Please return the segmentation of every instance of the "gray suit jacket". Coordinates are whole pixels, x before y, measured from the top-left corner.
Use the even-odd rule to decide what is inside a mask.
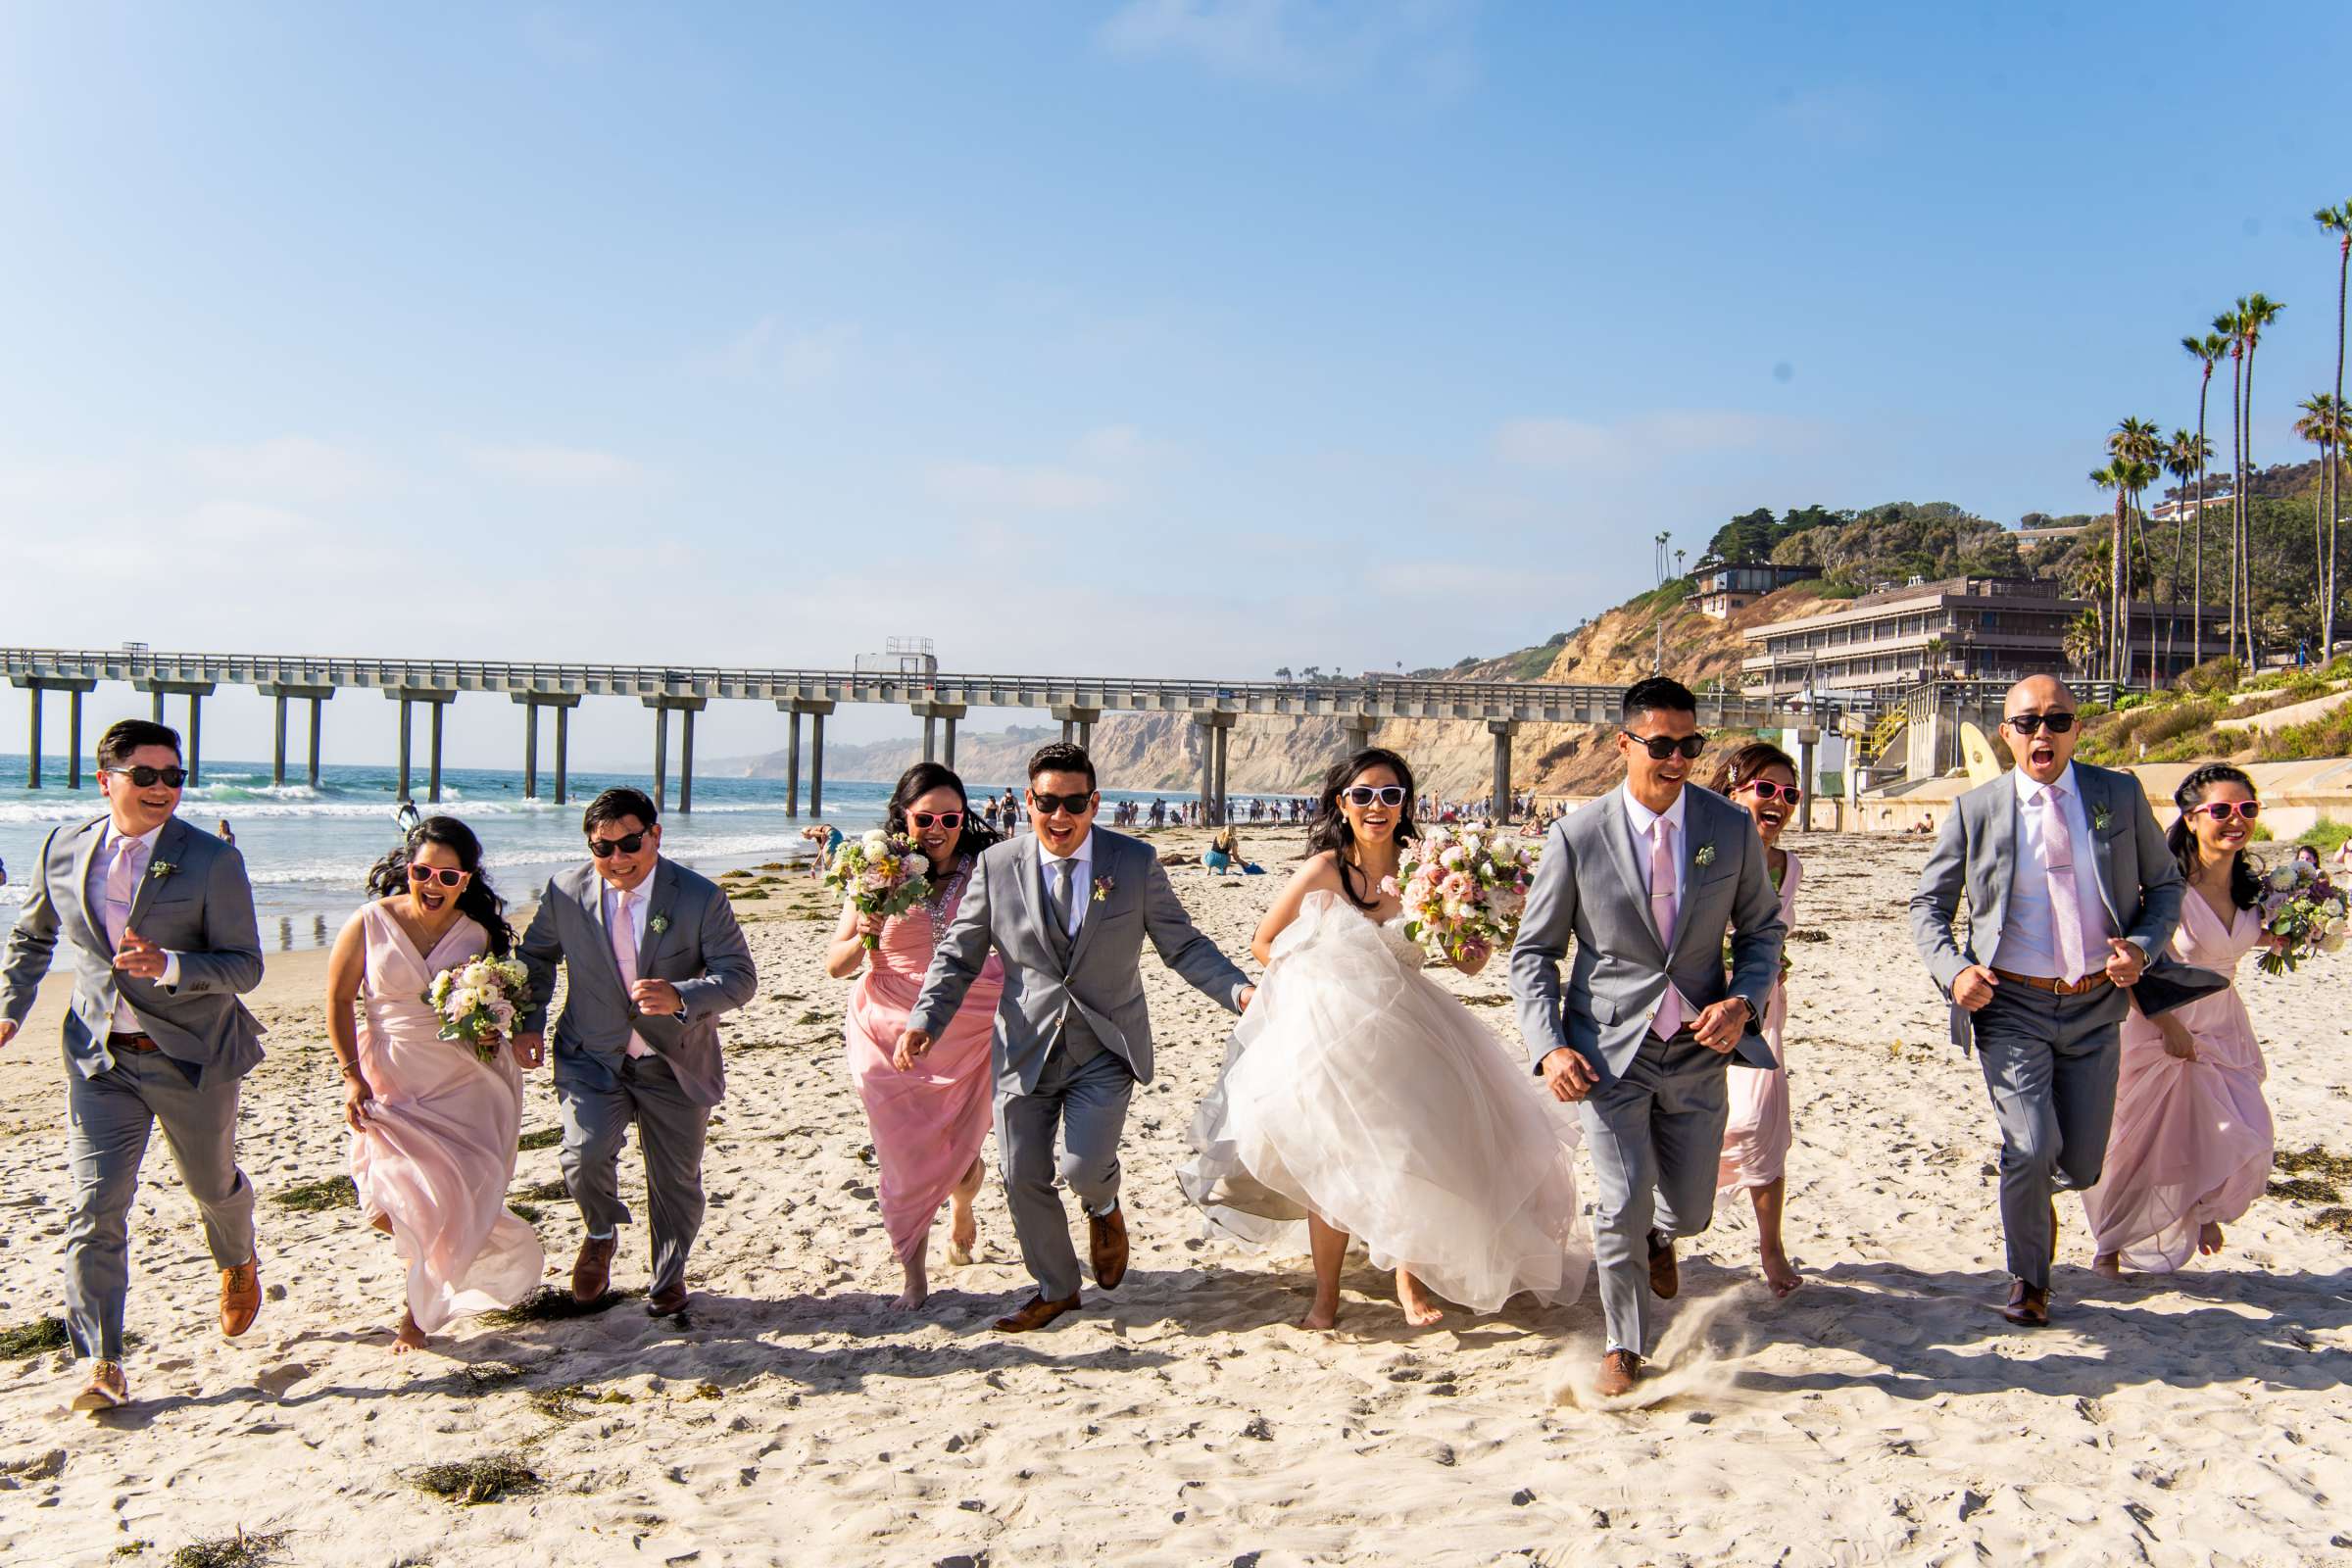
[[[993,1030],[997,1087],[1001,1093],[1033,1093],[1066,1010],[1080,1013],[1100,1043],[1124,1057],[1141,1083],[1152,1078],[1152,1041],[1140,969],[1141,945],[1148,936],[1169,969],[1236,1013],[1249,979],[1193,924],[1149,844],[1096,827],[1093,831],[1093,876],[1111,883],[1102,902],[1090,902],[1066,965],[1050,932],[1051,906],[1042,881],[1039,843],[1032,833],[993,846],[981,856],[909,1016],[909,1026],[939,1038],[994,948],[1004,958],[1004,983]]]
[[[724,1077],[717,1017],[752,1001],[757,992],[757,968],[725,894],[705,877],[662,857],[644,888],[649,892],[647,930],[637,954],[637,977],[671,981],[685,1007],[678,1015],[652,1016],[639,1013],[624,988],[602,912],[602,880],[589,862],[551,878],[516,952],[532,975],[532,1005],[517,1030],[540,1032],[556,987],[557,966],[566,965],[569,981],[565,1006],[555,1027],[555,1053],[591,1077],[617,1075],[632,1032],[638,1035],[669,1064],[687,1098],[698,1105],[716,1105],[724,1097]]]
[[[162,828],[132,906],[128,928],[178,957],[179,984],[175,989],[116,972],[102,915],[87,903],[88,872],[107,818],[53,831],[36,859],[27,901],[8,941],[5,967],[0,969],[0,1015],[23,1025],[62,936],[73,964],[75,986],[63,1033],[66,1055],[87,1077],[113,1064],[107,1043],[117,999],[127,1000],[141,1027],[164,1054],[198,1068],[241,1078],[263,1059],[260,1025],[238,998],[261,984],[263,957],[249,881],[238,850],[174,816]]]
[[[1510,981],[1523,1033],[1535,1064],[1559,1048],[1578,1050],[1608,1082],[1625,1071],[1640,1051],[1671,980],[1688,1003],[1700,1009],[1735,994],[1745,999],[1760,1021],[1778,974],[1786,931],[1759,840],[1747,812],[1709,791],[1686,784],[1685,884],[1672,954],[1665,952],[1652,916],[1644,871],[1636,855],[1620,789],[1563,817],[1549,830],[1510,959]],[[1752,1023],[1734,1051],[1742,1059],[1761,1068],[1775,1065],[1770,1050]],[[1557,967],[1573,937],[1575,953],[1564,996]],[[1722,945],[1731,930],[1734,966],[1727,983]]]
[[[1971,964],[1989,963],[1997,953],[2015,869],[2019,830],[2015,776],[2006,773],[1962,795],[1944,821],[1909,905],[1914,941],[1938,988],[1948,998],[1955,979]],[[2152,961],[2162,959],[2179,920],[2185,884],[2136,778],[2075,761],[2103,902],[2116,932],[2139,945]],[[1956,1005],[1951,1008],[1951,1037],[1965,1048],[1972,1040],[1969,1011]],[[1971,912],[1970,940],[1962,945],[1953,931],[1958,903],[1965,892]]]

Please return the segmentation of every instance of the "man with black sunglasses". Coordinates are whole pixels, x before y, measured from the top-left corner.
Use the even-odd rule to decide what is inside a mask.
[[[725,894],[707,878],[661,856],[657,807],[642,791],[619,787],[600,793],[582,815],[590,860],[550,880],[517,952],[533,978],[532,1010],[518,1022],[517,1063],[534,1068],[544,1056],[544,1021],[561,963],[567,977],[566,1004],[557,1023],[554,1074],[563,1122],[562,1170],[587,1231],[570,1281],[575,1299],[594,1302],[608,1290],[619,1226],[632,1218],[617,1193],[617,1157],[629,1125],[638,1127],[651,1210],[652,1278],[647,1309],[658,1316],[681,1312],[687,1304],[686,1263],[705,1213],[702,1163],[710,1115],[725,1095],[718,1016],[751,1002],[757,991],[757,968]]]
[[[1778,977],[1786,925],[1752,820],[1745,810],[1689,781],[1703,747],[1691,692],[1675,680],[1654,676],[1635,684],[1623,698],[1618,750],[1628,768],[1624,786],[1561,819],[1548,832],[1510,960],[1511,987],[1535,1067],[1557,1100],[1579,1103],[1596,1177],[1594,1246],[1607,1336],[1597,1386],[1609,1397],[1632,1391],[1649,1345],[1649,1295],[1670,1298],[1680,1291],[1675,1240],[1704,1231],[1710,1222],[1729,1101],[1725,1073],[1733,1054],[1761,1068],[1775,1063],[1757,1026]],[[1558,967],[1573,941],[1574,958],[1564,994]],[[1732,971],[1722,961],[1727,931],[1731,932]]]
[[[2072,761],[2080,735],[2076,698],[2055,676],[2036,675],[2018,682],[2006,695],[2000,733],[2018,764],[2013,772],[1962,794],[1945,819],[1909,906],[1915,943],[1949,1004],[1952,1038],[1977,1053],[2002,1137],[2000,1206],[2011,1284],[2002,1316],[2021,1326],[2046,1325],[2058,1232],[2054,1191],[2094,1186],[2103,1168],[2117,1090],[2122,1020],[2151,956],[2164,953],[2180,917],[2184,882],[2135,777]],[[1963,893],[1971,910],[1965,942],[1953,927]]]
[[[243,1335],[261,1306],[252,1186],[236,1162],[235,1138],[241,1080],[262,1058],[261,1026],[238,998],[260,985],[264,963],[250,886],[239,852],[176,817],[185,776],[177,732],[146,720],[124,720],[105,731],[96,753],[107,816],[52,833],[35,861],[34,876],[0,970],[0,1047],[10,1042],[24,1023],[62,937],[75,983],[63,1030],[74,1192],[66,1232],[66,1324],[76,1356],[91,1369],[72,1407],[93,1413],[124,1404],[128,1396],[122,1366],[128,1257],[127,1218],[151,1131],[159,1123],[202,1222],[220,1283],[220,1321],[225,1336]]]
[[[1034,1297],[996,1324],[1005,1333],[1038,1330],[1080,1304],[1080,1272],[1056,1177],[1079,1199],[1089,1220],[1091,1261],[1099,1287],[1113,1290],[1125,1274],[1131,1248],[1120,1194],[1119,1144],[1132,1092],[1152,1077],[1152,1038],[1140,968],[1141,946],[1148,937],[1167,968],[1233,1012],[1242,1012],[1254,992],[1247,977],[1194,925],[1150,845],[1094,826],[1100,802],[1094,765],[1082,748],[1055,742],[1035,753],[1028,767],[1031,833],[984,851],[926,977],[896,1054],[903,1069],[923,1055],[954,1015],[993,949],[1003,956],[1005,981],[994,1027],[998,1138],[1004,1189],[1025,1262],[1038,1283]]]

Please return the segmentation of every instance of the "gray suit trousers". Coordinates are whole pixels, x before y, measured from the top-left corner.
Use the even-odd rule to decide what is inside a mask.
[[[1972,1016],[1974,1040],[2002,1138],[2000,1202],[2009,1273],[2037,1289],[2047,1289],[2054,1239],[2051,1223],[2053,1194],[2061,1188],[2080,1191],[2096,1184],[2101,1173],[2114,1112],[2120,1057],[2120,1022],[2129,1003],[2112,985],[2079,997],[2062,997],[2004,980],[1990,1003]]]
[[[76,1356],[122,1360],[128,1258],[127,1218],[153,1125],[161,1122],[168,1148],[199,1211],[216,1267],[226,1268],[255,1259],[254,1188],[236,1163],[234,1143],[241,1082],[222,1069],[206,1070],[193,1084],[180,1063],[159,1053],[116,1052],[113,1066],[88,1078],[67,1059],[70,1163],[74,1190],[65,1242],[67,1326]]]
[[[1078,1042],[1066,1038],[1052,1049],[1033,1093],[999,1092],[996,1126],[1004,1191],[1024,1259],[1046,1300],[1063,1300],[1078,1294],[1081,1278],[1067,1214],[1054,1183],[1057,1174],[1090,1213],[1103,1210],[1117,1199],[1121,1176],[1118,1150],[1136,1078],[1123,1056],[1100,1046],[1077,1022]],[[1057,1125],[1063,1150],[1056,1161],[1054,1150]]]
[[[633,1217],[618,1194],[617,1158],[630,1123],[639,1127],[651,1213],[653,1254],[650,1295],[684,1283],[687,1259],[707,1210],[701,1172],[710,1108],[689,1100],[670,1067],[660,1055],[624,1058],[618,1073],[609,1073],[592,1059],[560,1052],[555,1075],[564,1132],[561,1160],[564,1181],[590,1235],[609,1236]]]
[[[1596,1088],[1582,1105],[1582,1122],[1595,1171],[1594,1248],[1609,1348],[1647,1352],[1649,1324],[1648,1238],[1653,1229],[1674,1238],[1697,1235],[1711,1220],[1728,1102],[1725,1078],[1730,1057],[1706,1049],[1686,1029],[1667,1042],[1648,1035],[1624,1073]]]

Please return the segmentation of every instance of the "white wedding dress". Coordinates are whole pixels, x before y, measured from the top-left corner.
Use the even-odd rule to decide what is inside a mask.
[[[1273,960],[1232,1040],[1220,1080],[1197,1110],[1192,1131],[1194,1157],[1178,1174],[1185,1191],[1217,1230],[1255,1247],[1303,1253],[1308,1208],[1360,1242],[1380,1268],[1405,1267],[1439,1296],[1483,1313],[1523,1292],[1548,1302],[1573,1299],[1582,1290],[1590,1262],[1572,1158],[1579,1137],[1573,1107],[1555,1102],[1527,1067],[1455,998],[1421,973],[1425,956],[1396,923],[1377,924],[1333,893],[1317,891],[1275,943]]]

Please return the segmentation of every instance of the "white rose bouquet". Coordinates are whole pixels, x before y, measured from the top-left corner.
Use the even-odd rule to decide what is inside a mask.
[[[2335,953],[2344,945],[2352,902],[2343,889],[2333,885],[2326,871],[2295,860],[2269,870],[2263,877],[2263,893],[2257,907],[2268,946],[2256,960],[2261,971],[2274,975],[2293,971],[2301,961],[2322,953]]]
[[[846,839],[835,852],[824,879],[827,886],[841,890],[861,913],[889,918],[931,897],[930,860],[907,837],[873,829],[857,839]],[[877,949],[879,938],[869,935],[860,938],[865,950]]]
[[[501,1042],[511,1036],[529,992],[529,972],[518,958],[483,956],[454,969],[444,969],[435,976],[422,999],[441,1020],[439,1038],[467,1044],[486,1066],[494,1061]]]
[[[1540,845],[1475,829],[1460,831],[1433,826],[1402,847],[1397,876],[1385,887],[1403,901],[1404,933],[1436,960],[1473,967],[1514,940],[1540,853]]]

